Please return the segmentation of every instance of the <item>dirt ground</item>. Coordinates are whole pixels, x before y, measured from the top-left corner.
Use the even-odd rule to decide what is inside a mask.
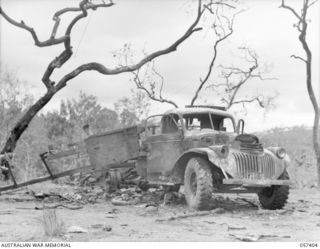
[[[11,193],[5,193],[0,196],[0,241],[90,241],[94,242],[107,241],[220,241],[228,242],[233,241],[283,241],[287,242],[294,241],[319,241],[320,229],[320,191],[312,187],[312,189],[292,189],[288,203],[284,209],[275,211],[264,210],[252,204],[258,204],[256,195],[215,195],[213,202],[216,209],[210,214],[194,217],[182,217],[180,215],[192,213],[183,201],[170,203],[165,205],[161,202],[154,206],[138,203],[133,205],[121,206],[113,205],[110,200],[99,198],[96,203],[84,205],[82,209],[72,210],[62,207],[55,208],[58,219],[62,220],[66,230],[72,226],[76,226],[83,229],[82,233],[70,233],[66,232],[60,237],[49,237],[44,234],[43,217],[43,210],[34,209],[40,203],[24,193],[26,189]],[[181,217],[176,219],[171,217],[177,217],[177,215]]]

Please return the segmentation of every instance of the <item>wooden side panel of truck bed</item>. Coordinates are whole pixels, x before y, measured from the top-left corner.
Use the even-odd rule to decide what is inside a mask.
[[[85,141],[91,165],[96,169],[109,167],[107,165],[113,164],[122,163],[128,160],[136,158],[138,156],[139,148],[139,141],[138,126],[133,126],[125,128],[114,130],[105,133],[89,136]]]

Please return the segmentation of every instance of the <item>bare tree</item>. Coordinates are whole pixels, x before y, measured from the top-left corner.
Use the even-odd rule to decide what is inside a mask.
[[[293,7],[286,4],[284,0],[282,0],[280,7],[286,9],[292,13],[296,18],[297,22],[294,26],[298,31],[299,35],[298,38],[300,42],[305,53],[305,58],[297,55],[293,55],[290,57],[297,59],[301,61],[305,64],[306,74],[306,83],[308,94],[314,110],[313,136],[313,146],[316,158],[317,165],[318,181],[318,186],[320,186],[320,155],[319,132],[319,122],[320,114],[319,105],[315,96],[312,84],[312,53],[307,41],[307,36],[308,24],[309,20],[307,18],[308,11],[311,6],[318,2],[317,0],[309,1],[311,0],[302,0],[302,7],[299,14]]]
[[[223,80],[223,83],[217,83],[209,85],[208,88],[212,88],[216,92],[222,91],[220,100],[225,106],[227,110],[234,106],[239,104],[243,105],[244,110],[246,105],[247,104],[256,102],[260,107],[265,109],[270,108],[274,106],[274,101],[278,94],[272,96],[260,93],[250,97],[238,98],[239,92],[242,87],[247,83],[252,80],[256,79],[261,80],[272,80],[276,79],[263,76],[269,73],[269,69],[261,69],[259,64],[259,60],[258,56],[255,51],[247,47],[240,47],[239,49],[243,52],[244,56],[241,57],[248,64],[246,69],[241,69],[243,68],[233,66],[227,67],[223,66],[219,66],[222,70],[220,75]]]
[[[47,47],[59,45],[63,45],[64,48],[62,52],[50,62],[45,71],[42,78],[42,82],[45,86],[47,90],[45,94],[38,99],[22,116],[14,126],[5,144],[0,153],[1,154],[13,152],[20,137],[27,128],[31,121],[37,114],[51,99],[56,93],[66,86],[68,82],[84,72],[93,70],[105,75],[114,75],[137,70],[149,62],[159,57],[176,51],[179,45],[189,38],[193,33],[202,29],[197,27],[204,10],[201,0],[198,1],[197,13],[195,19],[192,23],[182,35],[168,47],[154,52],[145,56],[140,61],[128,66],[121,66],[113,68],[108,68],[101,64],[96,62],[91,62],[83,64],[79,66],[56,81],[50,78],[57,68],[61,68],[71,57],[73,53],[71,43],[72,31],[75,25],[82,19],[87,17],[89,10],[96,10],[102,8],[108,8],[114,6],[113,0],[106,2],[102,0],[98,3],[88,0],[81,0],[78,7],[74,7],[64,8],[56,12],[53,17],[54,24],[52,28],[50,37],[46,40],[40,41],[36,32],[32,27],[27,25],[24,21],[17,21],[12,18],[0,7],[0,15],[8,22],[14,26],[30,33],[36,46],[41,47]],[[57,38],[57,33],[62,15],[71,13],[80,13],[75,16],[67,26],[63,36]]]

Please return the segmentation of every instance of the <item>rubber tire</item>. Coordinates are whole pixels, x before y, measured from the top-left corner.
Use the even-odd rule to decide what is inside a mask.
[[[208,161],[204,159],[199,157],[195,157],[190,159],[187,164],[184,177],[184,191],[186,200],[189,208],[197,210],[206,210],[210,209],[210,201],[212,197],[213,189],[213,184],[212,175]],[[195,180],[197,185],[196,187],[196,191],[192,190],[191,181],[191,176],[192,178],[194,173]]]
[[[138,183],[138,188],[139,186],[140,190],[144,191],[148,191],[149,187],[149,184],[147,182],[141,181]]]
[[[259,194],[258,192],[259,201],[261,205],[264,209],[274,210],[278,209],[282,209],[285,205],[289,196],[289,186],[285,185],[273,185],[273,186],[263,189]],[[289,176],[286,170],[283,173],[278,179],[285,180],[289,180]]]

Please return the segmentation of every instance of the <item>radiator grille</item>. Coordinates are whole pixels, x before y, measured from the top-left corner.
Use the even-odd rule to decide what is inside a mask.
[[[233,153],[234,158],[235,158],[237,170],[237,176],[235,177],[242,179],[271,179],[275,174],[275,163],[271,155],[267,154],[258,155],[243,153],[238,153]]]

